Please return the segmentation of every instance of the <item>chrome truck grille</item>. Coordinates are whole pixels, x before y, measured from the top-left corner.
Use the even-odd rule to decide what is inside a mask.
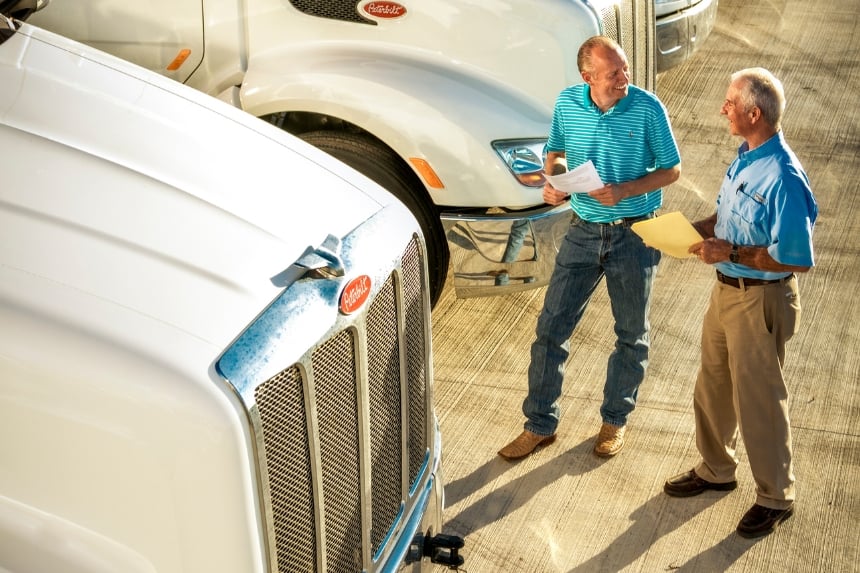
[[[315,16],[348,22],[363,23],[372,25],[376,25],[376,22],[361,18],[358,12],[357,7],[358,2],[355,0],[290,0],[290,3],[298,10],[308,15]]]
[[[654,92],[655,86],[656,61],[655,42],[655,20],[653,0],[623,0],[615,4],[611,4],[600,9],[600,15],[603,34],[612,38],[621,45],[629,59],[632,83],[644,89]]]
[[[386,549],[386,543],[401,524],[416,490],[427,479],[434,427],[429,391],[429,307],[425,301],[423,245],[414,238],[403,251],[398,268],[377,279],[381,285],[359,312],[348,317],[339,316],[338,323],[299,358],[282,369],[258,383],[248,382],[234,384],[251,406],[248,411],[256,434],[261,486],[269,529],[269,553],[280,571],[343,573],[374,570],[373,564]],[[266,312],[256,323],[266,322]],[[243,346],[242,336],[235,346]]]

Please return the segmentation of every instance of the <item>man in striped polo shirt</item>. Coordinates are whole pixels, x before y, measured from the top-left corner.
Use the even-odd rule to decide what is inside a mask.
[[[598,36],[588,39],[579,49],[578,64],[584,83],[565,88],[557,98],[547,143],[546,172],[558,161],[564,161],[569,170],[591,160],[605,186],[569,196],[546,184],[542,198],[554,206],[569,201],[574,213],[570,227],[558,253],[531,350],[531,361],[528,373],[528,394],[522,406],[526,421],[521,435],[499,451],[499,455],[510,460],[526,457],[539,446],[554,442],[560,413],[559,405],[565,360],[569,357],[570,339],[594,291],[605,276],[618,340],[609,357],[601,411],[602,425],[593,449],[597,456],[612,457],[622,449],[628,416],[632,411],[648,364],[650,295],[661,253],[647,246],[630,228],[635,221],[651,218],[662,203],[662,188],[680,177],[680,156],[664,105],[654,95],[629,84],[628,59],[618,44],[606,37]]]

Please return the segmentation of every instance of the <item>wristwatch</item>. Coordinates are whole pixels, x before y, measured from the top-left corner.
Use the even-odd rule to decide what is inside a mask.
[[[729,260],[733,263],[739,263],[740,256],[739,255],[739,246],[737,245],[732,245],[731,251],[729,256]]]

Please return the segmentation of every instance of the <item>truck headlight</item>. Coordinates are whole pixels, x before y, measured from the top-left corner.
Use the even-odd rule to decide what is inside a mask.
[[[507,166],[513,175],[521,184],[531,187],[542,187],[544,183],[543,171],[546,139],[501,140],[492,142],[492,146]]]

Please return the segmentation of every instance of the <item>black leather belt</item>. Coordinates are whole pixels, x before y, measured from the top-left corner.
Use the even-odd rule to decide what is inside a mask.
[[[793,273],[783,278],[767,280],[766,279],[746,278],[737,278],[725,275],[718,270],[716,272],[718,281],[725,284],[738,288],[750,286],[759,286],[777,283],[784,283],[794,277]]]

